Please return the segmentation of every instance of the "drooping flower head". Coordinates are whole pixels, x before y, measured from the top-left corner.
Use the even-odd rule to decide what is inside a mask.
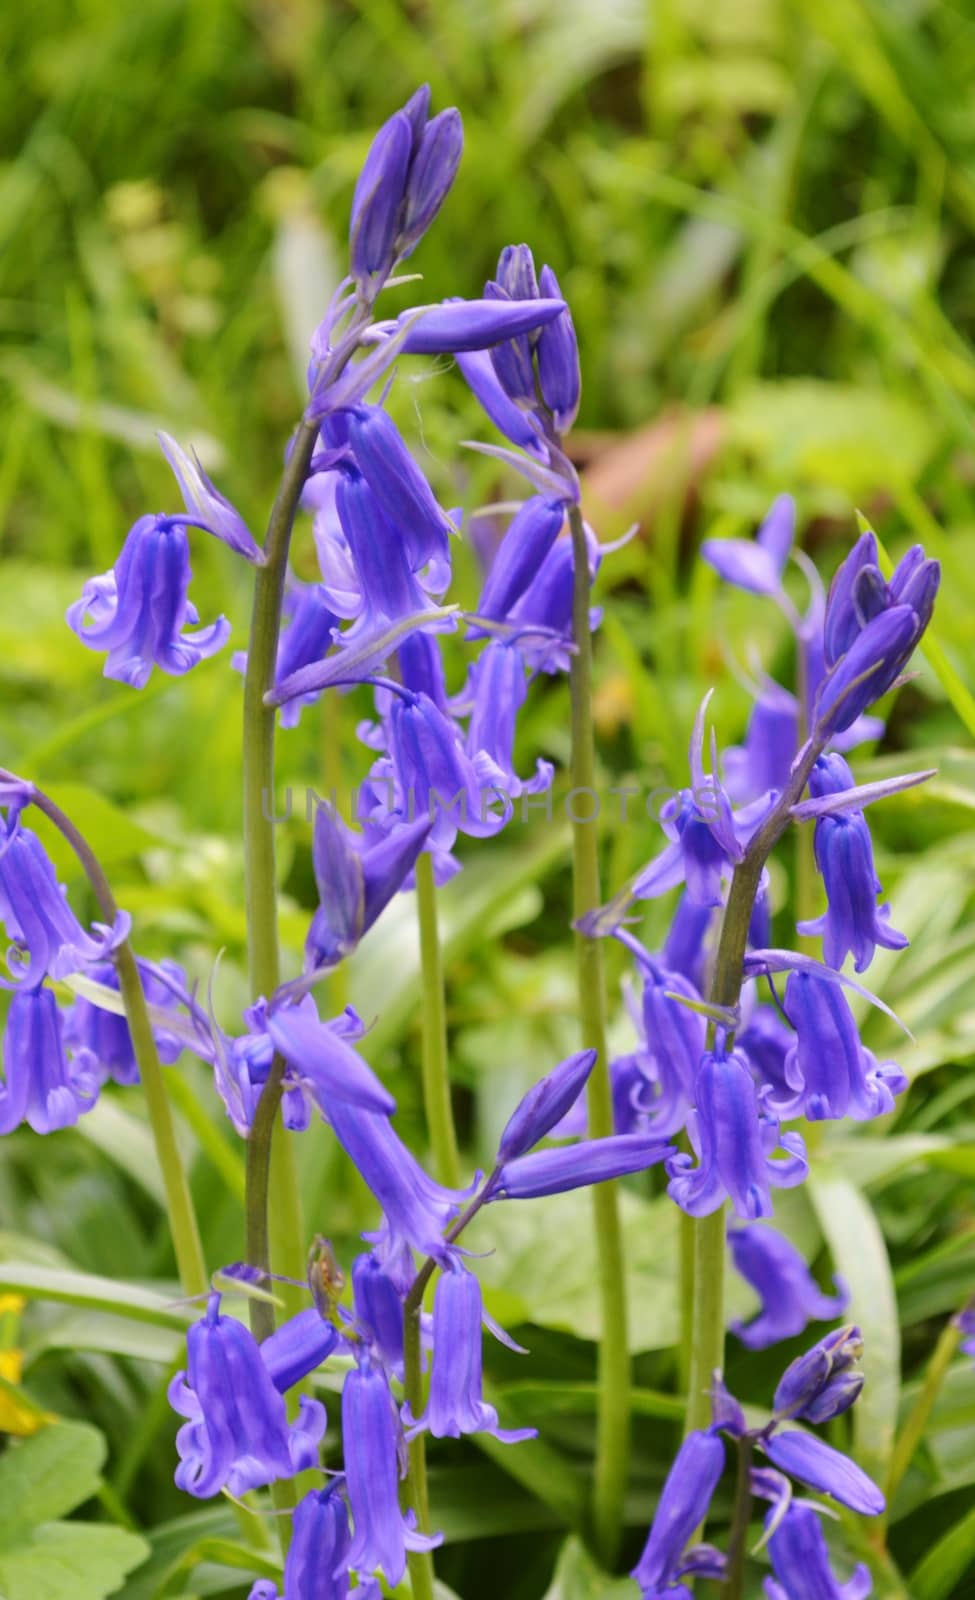
[[[0,1134],[7,1134],[24,1121],[38,1134],[47,1134],[75,1124],[80,1116],[94,1108],[104,1073],[92,1050],[78,1046],[69,1057],[66,1047],[63,1016],[52,991],[45,986],[34,989],[20,988],[14,995],[9,1008],[3,1040],[3,1065],[5,1081],[0,1086]]]
[[[221,649],[231,629],[224,616],[195,633],[183,632],[185,625],[199,622],[196,607],[187,599],[191,574],[185,517],[147,515],[139,518],[130,530],[113,570],[85,582],[81,598],[66,611],[67,623],[89,649],[108,652],[104,675],[143,689],[155,665],[170,675],[182,675]]]
[[[640,1587],[642,1600],[684,1600],[692,1591],[678,1580],[686,1576],[720,1576],[724,1565],[709,1546],[686,1548],[696,1529],[704,1522],[725,1463],[725,1446],[717,1434],[709,1430],[690,1432],[682,1443],[663,1487],[645,1547],[632,1575]]]
[[[820,1290],[800,1253],[788,1239],[764,1223],[729,1229],[728,1242],[736,1269],[761,1298],[760,1312],[749,1324],[731,1323],[732,1330],[749,1349],[761,1349],[801,1333],[811,1320],[826,1320],[841,1314],[849,1302],[849,1292],[841,1278],[835,1280],[838,1292],[835,1296],[827,1296]]]
[[[416,1532],[414,1511],[404,1514],[399,1505],[399,1481],[402,1475],[405,1448],[397,1409],[384,1370],[366,1357],[348,1374],[342,1390],[342,1419],[345,1474],[354,1532],[347,1560],[354,1569],[369,1574],[379,1567],[390,1586],[395,1587],[405,1574],[407,1550],[429,1550],[440,1541]]]
[[[86,933],[69,905],[64,887],[58,884],[52,864],[37,836],[14,817],[0,833],[0,920],[14,945],[7,958],[11,979],[0,978],[3,987],[21,986],[26,989],[36,988],[46,976],[57,981],[106,958],[127,935],[130,918],[120,911],[113,927],[95,923],[95,933]]]

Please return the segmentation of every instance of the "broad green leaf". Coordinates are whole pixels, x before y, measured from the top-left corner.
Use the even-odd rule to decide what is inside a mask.
[[[76,1522],[52,1522],[36,1527],[20,1545],[0,1551],[0,1590],[5,1600],[102,1600],[120,1590],[127,1574],[145,1560],[150,1548],[140,1536],[116,1527]]]
[[[54,1519],[70,1511],[95,1493],[100,1481],[100,1470],[106,1455],[105,1441],[97,1429],[81,1423],[56,1422],[20,1443],[12,1444],[0,1459],[0,1551],[18,1542],[25,1528]]]
[[[71,1270],[54,1269],[16,1261],[0,1261],[0,1292],[19,1293],[30,1299],[48,1300],[108,1312],[167,1328],[185,1330],[189,1317],[188,1311],[154,1291],[99,1276]]]
[[[567,1540],[560,1553],[552,1580],[543,1600],[638,1600],[639,1590],[635,1581],[629,1578],[613,1578],[600,1569],[579,1540],[574,1537]]]
[[[516,1446],[506,1444],[483,1432],[472,1436],[474,1442],[495,1464],[559,1515],[569,1527],[578,1527],[582,1523],[588,1504],[587,1482],[577,1469],[542,1438],[523,1441]],[[485,1396],[493,1404],[500,1398],[491,1386],[485,1385]],[[501,1403],[500,1416],[502,1426],[510,1426]]]
[[[975,1565],[975,1508],[973,1508],[931,1547],[911,1574],[910,1591],[913,1600],[946,1600],[966,1573]]]
[[[864,1469],[883,1482],[896,1431],[900,1378],[900,1336],[896,1295],[885,1240],[872,1207],[854,1183],[826,1164],[807,1184],[839,1273],[846,1278],[852,1295],[847,1315],[861,1326],[865,1347],[863,1366],[866,1379],[863,1392],[852,1414],[857,1458]]]
[[[596,1382],[526,1379],[498,1386],[495,1399],[506,1408],[504,1415],[515,1416],[519,1425],[528,1425],[532,1419],[555,1414],[596,1414],[599,1392]],[[686,1410],[686,1401],[681,1397],[637,1387],[630,1390],[631,1407],[634,1414],[676,1421],[682,1421]]]

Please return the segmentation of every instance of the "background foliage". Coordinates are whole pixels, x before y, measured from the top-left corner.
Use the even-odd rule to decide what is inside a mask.
[[[137,7],[41,0],[3,9],[0,198],[0,534],[3,763],[43,781],[92,839],[149,955],[178,954],[205,984],[223,948],[215,999],[228,1024],[244,1003],[238,680],[226,660],[136,694],[108,683],[62,622],[85,574],[109,567],[134,516],[174,500],[155,428],[194,442],[225,492],[260,527],[300,401],[307,339],[340,272],[350,190],[373,129],[425,78],[438,106],[459,104],[468,134],[461,179],[417,260],[429,297],[476,293],[505,241],[525,239],[558,270],[579,331],[586,385],[578,439],[590,512],[608,537],[639,516],[642,535],[603,567],[597,701],[607,782],[680,783],[690,722],[706,686],[724,739],[739,737],[748,699],[731,668],[754,648],[773,667],[787,645],[774,617],[723,593],[692,555],[701,534],[747,529],[781,489],[797,495],[809,550],[830,570],[864,509],[892,553],[919,536],[947,570],[934,633],[964,687],[975,692],[975,248],[975,8],[916,0],[657,0],[420,0],[415,4],[145,0]],[[0,1525],[0,1586],[9,1600],[105,1595],[124,1580],[128,1600],[247,1592],[224,1541],[236,1532],[229,1510],[196,1510],[176,1492],[165,1379],[182,1346],[157,1174],[137,1094],[112,1092],[74,1133],[10,1136],[0,1152],[0,1288],[28,1295],[30,1309],[4,1323],[34,1408],[70,1419],[16,1447],[37,1457],[20,1520]],[[859,1458],[879,1473],[940,1325],[975,1283],[974,755],[940,682],[926,667],[899,701],[867,778],[908,745],[940,778],[877,811],[882,875],[912,946],[870,973],[918,1038],[912,1049],[876,1014],[865,1042],[897,1055],[918,1082],[890,1128],[824,1136],[809,1189],[777,1201],[777,1215],[810,1256],[847,1272],[867,1338],[867,1390],[855,1413]],[[592,1427],[594,1269],[583,1196],[492,1214],[484,1270],[494,1310],[531,1347],[530,1359],[488,1354],[505,1418],[538,1422],[542,1441],[510,1450],[455,1445],[433,1452],[433,1503],[449,1540],[439,1570],[464,1599],[621,1600],[634,1589],[598,1578],[573,1530]],[[470,1159],[485,1155],[519,1090],[574,1042],[567,918],[567,837],[538,818],[479,848],[446,896],[453,1066]],[[941,1600],[970,1593],[975,1552],[975,1377],[960,1362],[891,1515],[892,1568],[876,1571],[877,1593]],[[675,1214],[652,1185],[627,1196],[637,1382],[637,1458],[627,1510],[635,1554],[676,1439]],[[417,957],[409,901],[395,906],[353,962],[348,995],[375,1024],[370,1054],[408,1114],[417,1107]],[[289,954],[297,962],[313,894],[303,786],[350,785],[363,768],[351,745],[358,708],[348,706],[281,739],[281,781],[295,786],[295,815],[279,832]],[[457,373],[416,368],[392,400],[445,502],[472,508],[500,491],[491,467],[458,448],[484,426]],[[211,1265],[240,1256],[241,1151],[202,1075],[186,1059],[170,1073]],[[371,1208],[323,1130],[300,1143],[306,1213],[348,1261]],[[193,545],[201,612],[227,611],[243,640],[247,579],[219,546]],[[567,701],[557,686],[537,694],[522,735],[525,755],[567,756]],[[606,877],[615,884],[655,847],[652,823],[605,821]],[[768,1399],[768,1361],[732,1349],[731,1384],[756,1404]],[[50,1445],[72,1462],[73,1498],[46,1488]],[[20,1576],[24,1545],[40,1525],[49,1565]],[[314,570],[308,537],[296,546],[299,571]],[[85,1525],[62,1520],[86,1493]],[[774,886],[787,911],[785,862]]]

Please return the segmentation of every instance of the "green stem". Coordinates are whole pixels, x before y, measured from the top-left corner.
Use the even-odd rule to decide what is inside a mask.
[[[419,1302],[406,1307],[404,1318],[404,1391],[406,1400],[414,1417],[420,1416],[423,1409],[423,1392],[421,1363],[420,1306]],[[424,1433],[420,1433],[408,1444],[408,1468],[403,1487],[403,1497],[406,1506],[415,1512],[419,1531],[430,1532],[429,1502]],[[434,1569],[432,1553],[428,1551],[412,1551],[407,1554],[413,1600],[434,1600]]]
[[[147,1105],[150,1125],[164,1186],[166,1205],[181,1286],[186,1295],[192,1297],[207,1293],[209,1281],[190,1189],[177,1144],[175,1128],[137,962],[129,940],[122,941],[113,953],[120,989]],[[103,922],[113,924],[119,911],[103,869],[85,839],[61,809],[43,792],[34,788],[31,801],[55,825],[74,850],[88,878]]]
[[[628,1472],[630,1436],[630,1366],[623,1250],[616,1183],[600,1183],[591,1188],[597,1258],[602,1331],[599,1345],[597,1427],[592,1516],[595,1547],[604,1563],[611,1566],[617,1554],[622,1530],[623,1501]],[[595,786],[595,748],[592,714],[592,649],[589,617],[591,586],[588,549],[581,511],[574,503],[568,511],[573,548],[573,653],[570,676],[572,749],[571,774],[576,801],[574,815],[585,814],[591,801],[598,807]],[[606,1137],[615,1131],[606,1039],[605,990],[602,943],[577,931],[575,938],[579,1014],[582,1046],[597,1050],[598,1060],[588,1082],[587,1103],[590,1138]],[[573,907],[576,920],[599,905],[601,897],[596,815],[591,820],[573,821]]]
[[[736,1487],[727,1557],[727,1574],[723,1591],[723,1600],[743,1600],[747,1538],[752,1506],[751,1473],[753,1449],[752,1439],[742,1438],[737,1441],[737,1468]]]
[[[276,712],[264,702],[274,679],[291,532],[318,435],[317,427],[305,419],[299,428],[273,505],[264,546],[264,564],[257,568],[243,698],[244,861],[250,995],[270,999],[280,982],[274,825],[274,756]],[[304,1229],[294,1164],[286,1144],[288,1136],[278,1116],[282,1093],[283,1061],[276,1056],[258,1102],[247,1148],[245,1218],[247,1262],[267,1274],[271,1270],[299,1279],[304,1276]],[[275,1330],[274,1307],[251,1298],[248,1313],[254,1337],[261,1341]],[[271,1487],[272,1502],[278,1511],[290,1510],[297,1501],[293,1480],[279,1480]],[[292,1531],[290,1517],[279,1518],[281,1546],[286,1552]],[[271,1225],[276,1249],[271,1250]]]
[[[896,1492],[923,1439],[938,1396],[961,1340],[962,1330],[954,1317],[944,1328],[932,1353],[920,1392],[897,1437],[891,1458],[885,1489],[887,1508],[884,1514],[885,1527]]]
[[[424,1106],[436,1178],[449,1187],[458,1187],[460,1180],[460,1166],[450,1093],[444,974],[438,924],[436,893],[432,856],[424,851],[416,862],[415,875],[420,944],[423,1015],[422,1040],[422,1075]]]

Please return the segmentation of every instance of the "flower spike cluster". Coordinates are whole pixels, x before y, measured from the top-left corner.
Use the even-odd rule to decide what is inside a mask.
[[[688,1545],[695,1531],[704,1524],[726,1465],[725,1438],[749,1444],[749,1453],[737,1456],[749,1478],[748,1493],[773,1502],[765,1524],[775,1579],[765,1580],[768,1600],[854,1600],[871,1592],[866,1570],[859,1567],[849,1583],[841,1586],[832,1575],[817,1505],[794,1499],[790,1479],[864,1516],[878,1516],[886,1507],[883,1494],[852,1460],[811,1433],[787,1426],[793,1419],[816,1425],[838,1416],[854,1404],[862,1386],[862,1375],[855,1365],[863,1350],[859,1329],[850,1324],[815,1345],[785,1370],[775,1392],[770,1422],[749,1429],[740,1406],[716,1372],[712,1393],[712,1426],[691,1432],[682,1444],[665,1483],[643,1553],[631,1574],[640,1586],[642,1600],[689,1600],[691,1590],[680,1580],[695,1576],[726,1579],[729,1558],[709,1544]],[[772,1469],[750,1465],[752,1450],[762,1452]]]

